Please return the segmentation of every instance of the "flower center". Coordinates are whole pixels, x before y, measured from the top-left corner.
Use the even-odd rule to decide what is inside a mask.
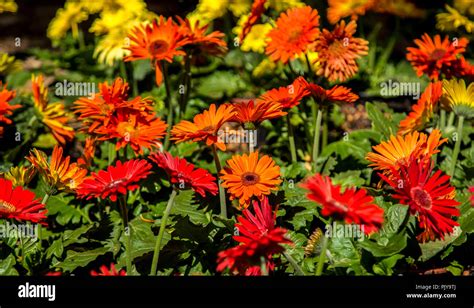
[[[168,50],[169,49],[169,45],[166,41],[158,39],[150,43],[149,47],[148,48],[149,52],[154,56],[156,56],[162,54]]]
[[[201,131],[203,131],[207,133],[211,134],[215,131],[215,127],[211,125],[209,126],[207,126],[201,129]]]
[[[289,36],[289,40],[290,42],[294,42],[298,40],[299,39],[301,35],[302,29],[295,29],[292,31],[291,32]]]
[[[338,57],[343,55],[343,54],[347,52],[348,48],[344,43],[343,41],[338,40],[334,40],[329,46],[328,50],[330,54],[334,57]],[[347,42],[346,45],[348,42],[347,40]]]
[[[260,178],[259,175],[253,172],[246,172],[241,175],[242,183],[243,185],[248,186],[253,185],[259,182]]]
[[[107,184],[104,188],[104,190],[114,189],[121,184],[127,181],[127,179],[123,178],[115,180],[114,180]]]
[[[437,60],[441,59],[445,54],[447,52],[443,49],[435,49],[431,54],[430,56],[431,60]]]
[[[429,193],[427,192],[423,189],[417,186],[417,187],[412,188],[410,192],[411,194],[412,199],[417,205],[426,209],[430,209],[432,206],[432,199]]]
[[[8,202],[1,200],[0,201],[0,212],[7,213],[11,213],[15,212],[16,209],[14,205]]]

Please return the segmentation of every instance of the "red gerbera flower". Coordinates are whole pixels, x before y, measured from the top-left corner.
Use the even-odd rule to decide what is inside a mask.
[[[185,189],[190,188],[204,197],[206,191],[213,195],[216,195],[218,189],[215,181],[216,179],[206,170],[201,168],[197,168],[192,164],[187,162],[184,158],[174,157],[168,152],[164,153],[161,152],[150,155],[150,159],[154,161],[160,168],[164,169],[171,179],[171,183],[176,184],[176,187],[180,189]]]
[[[273,255],[284,251],[286,249],[281,244],[292,244],[292,242],[285,237],[287,230],[275,227],[276,212],[274,212],[268,202],[268,198],[264,197],[261,202],[260,207],[257,201],[253,201],[253,206],[255,215],[248,209],[243,211],[243,216],[238,217],[239,223],[235,225],[240,234],[232,237],[241,244],[226,250],[219,253],[217,262],[218,262],[217,270],[222,272],[225,268],[229,268],[232,272],[236,272],[247,275],[261,275],[260,265],[262,256],[265,260],[268,271],[273,270],[274,264],[271,259]]]
[[[318,103],[331,102],[339,102],[352,103],[358,100],[359,96],[353,93],[351,89],[341,86],[337,85],[327,90],[320,86],[312,83],[307,82],[303,77],[299,77],[302,84],[305,87]]]
[[[265,7],[266,1],[267,0],[255,0],[252,5],[251,11],[249,16],[244,24],[242,28],[242,32],[239,37],[239,42],[243,42],[248,33],[250,32],[252,27],[257,23],[258,23],[266,9]]]
[[[461,67],[460,56],[465,51],[468,41],[466,38],[461,38],[456,41],[456,44],[450,41],[447,35],[442,41],[440,35],[435,35],[433,40],[426,32],[422,37],[422,39],[415,39],[415,43],[418,47],[408,47],[407,59],[411,64],[419,77],[426,73],[430,79],[436,81],[440,78],[440,74],[444,74],[446,78],[456,77],[460,67]]]
[[[94,270],[93,270],[90,272],[91,276],[126,276],[126,273],[123,269],[119,271],[116,269],[114,264],[112,263],[111,262],[110,269],[103,265],[99,268],[99,272],[97,272]]]
[[[43,221],[46,217],[47,210],[45,209],[45,205],[40,202],[39,199],[35,199],[35,193],[18,186],[13,189],[13,185],[11,181],[1,178],[0,179],[0,218],[13,219],[20,221],[29,221],[46,225]]]
[[[281,61],[284,65],[290,60],[307,51],[308,51],[309,47],[319,36],[319,18],[318,11],[308,6],[303,6],[305,7],[292,8],[287,11],[282,13],[276,22],[276,27],[268,33],[269,41],[266,48],[266,53],[274,62]]]
[[[417,238],[423,242],[438,239],[444,239],[444,236],[453,232],[453,227],[460,225],[451,217],[457,217],[461,214],[457,207],[460,203],[454,200],[455,192],[455,188],[449,184],[450,177],[444,174],[439,170],[432,175],[433,167],[433,163],[427,165],[426,161],[419,161],[413,157],[408,164],[399,165],[399,169],[392,168],[393,179],[379,173],[379,176],[393,188],[396,190],[392,197],[409,206],[411,214],[417,215],[420,227],[425,230]]]
[[[326,216],[330,216],[338,220],[343,220],[349,224],[358,224],[363,226],[363,230],[367,235],[377,231],[381,226],[384,220],[383,215],[385,211],[374,203],[374,198],[368,195],[365,189],[348,188],[341,192],[341,186],[337,185],[333,185],[329,177],[316,174],[300,186],[310,191],[307,195],[308,199],[312,200],[318,203],[322,206],[322,215]]]
[[[471,191],[471,196],[470,201],[471,199],[471,205],[474,206],[474,186],[471,186],[469,189],[470,193]]]
[[[283,109],[290,109],[298,105],[302,99],[310,93],[303,84],[304,78],[299,76],[292,84],[286,87],[281,87],[277,89],[273,89],[268,91],[261,95],[257,102],[263,101],[264,102],[279,103]]]
[[[102,170],[97,173],[93,173],[81,183],[77,191],[78,197],[83,198],[90,199],[94,197],[104,199],[108,197],[113,201],[116,201],[118,194],[125,194],[129,191],[132,191],[139,188],[138,182],[142,179],[146,178],[150,173],[151,165],[147,161],[142,159],[143,160],[130,160],[124,163],[118,160],[116,166],[108,166],[107,171]]]

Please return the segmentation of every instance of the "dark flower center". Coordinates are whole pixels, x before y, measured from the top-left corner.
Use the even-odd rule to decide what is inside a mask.
[[[412,199],[417,205],[426,209],[430,209],[432,206],[432,199],[429,193],[427,192],[423,189],[417,186],[417,187],[412,188],[410,192],[411,194]]]
[[[155,56],[161,54],[165,52],[169,49],[169,45],[166,41],[162,40],[158,40],[151,42],[148,48],[149,52],[153,55]]]
[[[8,202],[1,200],[0,201],[0,212],[7,213],[11,213],[15,212],[16,209],[14,205]]]
[[[443,49],[435,49],[431,54],[430,56],[431,60],[437,60],[441,59],[445,54],[447,52]]]
[[[248,186],[253,185],[259,182],[260,179],[259,175],[253,172],[246,172],[241,175],[241,177],[243,185]]]
[[[215,127],[211,125],[209,126],[207,126],[201,129],[201,131],[203,131],[207,133],[213,133],[215,131]]]

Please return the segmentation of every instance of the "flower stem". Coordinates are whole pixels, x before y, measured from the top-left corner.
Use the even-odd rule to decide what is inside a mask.
[[[215,144],[211,146],[215,162],[216,168],[217,177],[219,192],[220,207],[221,215],[222,218],[227,219],[227,212],[226,199],[224,187],[223,187],[219,178],[219,174],[222,169],[217,150]]]
[[[263,276],[267,276],[269,275],[268,270],[266,263],[266,260],[264,256],[262,256],[260,257],[260,261],[261,275]]]
[[[131,229],[129,228],[128,219],[128,211],[127,211],[125,195],[120,197],[119,198],[119,205],[123,218],[124,233],[126,237],[126,242],[127,246],[126,253],[126,262],[127,274],[131,276],[132,270],[132,259],[131,254],[132,250],[131,241]]]
[[[161,249],[161,245],[164,234],[166,228],[167,220],[171,211],[172,207],[174,203],[174,200],[177,194],[177,190],[173,189],[172,193],[171,193],[163,216],[161,220],[161,224],[158,236],[155,244],[153,257],[152,261],[152,265],[150,273],[151,276],[156,276],[157,274],[157,268]]]
[[[318,107],[317,112],[317,116],[315,120],[314,127],[315,127],[313,144],[312,155],[312,159],[314,166],[314,171],[316,171],[317,167],[317,160],[319,155],[319,151],[320,133],[321,129],[322,111]],[[313,108],[317,108],[315,104]]]
[[[180,105],[180,110],[181,114],[177,115],[180,116],[186,112],[187,102],[189,97],[191,81],[191,64],[192,54],[188,52],[185,58],[184,85],[184,92],[181,96]]]
[[[454,116],[455,116],[454,112],[451,112],[448,119],[446,127],[447,125],[448,127],[453,125],[454,121]]]
[[[291,123],[290,114],[287,114],[286,116],[288,132],[288,135],[290,147],[291,157],[292,163],[296,163],[297,162],[297,158],[295,141],[293,127]]]
[[[115,145],[111,142],[109,142],[108,147],[108,165],[112,165],[116,157]]]
[[[305,272],[302,269],[290,254],[286,251],[284,251],[283,254],[285,257],[295,270],[296,274],[300,276],[305,276]]]
[[[318,264],[317,265],[316,276],[321,276],[321,275],[323,271],[325,261],[326,253],[329,241],[329,237],[325,236],[324,235],[321,252],[319,258]]]
[[[323,108],[323,112],[322,117],[323,115],[322,126],[322,141],[321,152],[327,146],[328,140],[328,112],[327,108]]]
[[[451,177],[453,177],[456,166],[457,159],[460,151],[460,148],[462,140],[463,125],[464,121],[464,116],[459,116],[458,122],[456,139],[455,146],[453,150],[451,161],[452,164],[448,175]]]
[[[167,129],[164,146],[164,150],[167,150],[169,146],[170,140],[171,128],[173,125],[173,112],[174,114],[172,99],[171,95],[171,91],[168,72],[168,67],[164,62],[162,66],[163,76],[166,92],[166,99],[168,107],[167,124]]]
[[[441,131],[444,130],[444,129],[446,125],[446,111],[443,109],[440,110],[440,115],[439,128]]]

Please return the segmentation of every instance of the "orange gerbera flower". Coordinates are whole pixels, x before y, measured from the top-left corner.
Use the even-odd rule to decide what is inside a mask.
[[[357,25],[355,21],[351,21],[346,25],[344,20],[337,24],[332,32],[324,29],[315,45],[315,50],[318,54],[317,62],[321,63],[317,74],[327,77],[329,81],[344,81],[354,76],[359,70],[356,60],[361,57],[368,54],[368,41],[361,38],[357,38],[353,37],[357,29]]]
[[[429,136],[423,133],[415,132],[407,134],[404,136],[391,136],[389,141],[385,141],[378,145],[373,147],[374,152],[368,153],[366,159],[373,163],[368,166],[372,166],[375,169],[390,172],[392,168],[398,169],[400,165],[407,165],[411,158],[412,157],[423,160],[429,160],[433,154],[439,153],[438,147],[442,144],[447,142],[447,138],[441,140],[441,131],[434,129]]]
[[[152,111],[152,105],[151,101],[147,99],[143,99],[139,96],[129,101],[128,98],[129,85],[120,78],[116,78],[109,87],[109,82],[99,83],[99,93],[95,93],[92,97],[83,97],[74,102],[74,112],[79,115],[79,120],[82,120],[84,125],[88,128],[89,133],[108,125],[115,113],[119,110],[124,109],[129,113],[138,112],[148,113]]]
[[[78,162],[79,166],[86,168],[90,167],[92,163],[93,159],[95,155],[96,146],[97,138],[87,137],[85,141],[85,144],[82,153],[83,153],[81,157],[79,158],[77,162]]]
[[[234,115],[234,108],[228,104],[224,104],[216,108],[216,104],[211,104],[210,108],[202,113],[195,116],[192,122],[184,120],[174,126],[171,132],[172,136],[171,140],[175,140],[178,143],[190,140],[195,141],[206,141],[206,145],[214,145],[221,150],[225,151],[226,145],[218,140],[218,132],[222,125],[230,120]]]
[[[144,59],[149,59],[151,60],[156,72],[156,81],[157,85],[161,85],[163,78],[160,61],[172,62],[174,56],[185,55],[184,51],[177,49],[188,43],[187,39],[183,37],[179,30],[179,27],[173,22],[171,18],[166,19],[162,16],[160,16],[159,20],[154,20],[152,24],[141,25],[133,28],[129,34],[131,45],[124,48],[130,50],[131,54],[125,57],[123,61],[132,61]]]
[[[59,143],[63,145],[66,141],[70,141],[75,137],[74,129],[68,125],[70,118],[64,109],[64,105],[60,102],[48,103],[48,89],[45,87],[43,75],[36,77],[33,74],[32,79],[32,87],[34,103],[35,108],[39,115],[42,122],[50,129],[53,136],[57,141]]]
[[[60,190],[74,191],[83,181],[87,173],[87,170],[79,167],[77,163],[70,163],[71,156],[63,157],[63,148],[59,146],[55,146],[53,150],[50,163],[48,161],[48,157],[44,152],[34,149],[26,159],[32,163],[32,164],[43,177],[46,182],[51,189],[53,188]]]
[[[243,42],[248,33],[250,32],[252,27],[257,23],[258,23],[266,9],[265,7],[266,1],[267,0],[255,0],[252,5],[250,14],[242,27],[242,31],[239,37],[239,42]]]
[[[18,104],[16,105],[10,105],[8,102],[14,98],[16,94],[16,92],[12,90],[13,91],[9,91],[6,86],[6,85],[2,87],[2,83],[0,80],[0,123],[12,124],[12,120],[6,117],[12,115],[14,110],[19,108],[22,106]],[[4,128],[0,127],[0,136],[2,135],[3,129]]]
[[[259,159],[258,151],[248,154],[234,155],[231,159],[227,161],[227,166],[221,172],[220,178],[224,181],[222,185],[230,194],[230,200],[239,199],[239,206],[246,208],[250,205],[252,197],[256,197],[261,200],[265,195],[269,195],[272,190],[278,190],[277,186],[281,183],[279,166],[275,164],[272,158],[266,155],[263,156]]]
[[[430,83],[416,104],[412,106],[412,110],[405,119],[400,122],[398,134],[402,134],[402,135],[418,130],[422,129],[430,120],[433,117],[434,109],[440,100],[442,93],[442,82],[441,81],[433,83]]]
[[[261,95],[257,102],[261,102],[279,103],[283,109],[289,109],[299,105],[300,101],[306,96],[310,93],[306,88],[303,82],[304,78],[299,76],[292,84],[286,87],[281,87],[277,89],[273,89],[268,91]]]
[[[186,18],[184,20],[178,16],[179,24],[179,30],[183,37],[187,40],[186,47],[190,47],[192,49],[206,54],[213,55],[224,55],[227,51],[227,43],[223,39],[225,34],[219,31],[214,31],[208,34],[206,34],[210,24],[205,25],[201,27],[199,25],[199,21],[196,21],[194,25],[191,25],[190,21]]]
[[[460,55],[465,51],[468,41],[466,38],[459,38],[455,44],[449,40],[447,35],[442,42],[440,35],[435,35],[434,40],[426,33],[422,36],[422,39],[415,39],[415,43],[418,47],[408,47],[407,59],[411,64],[415,70],[418,76],[422,76],[423,74],[427,74],[429,78],[436,81],[440,78],[440,74],[444,74],[447,79],[457,75],[457,71],[461,64]]]
[[[303,77],[300,77],[302,83],[304,87],[305,87],[318,103],[331,102],[339,102],[352,103],[358,100],[359,96],[353,93],[351,89],[341,86],[337,85],[328,90],[327,90],[320,86],[312,83],[307,82]]]
[[[280,61],[285,64],[291,59],[295,58],[300,54],[308,51],[308,46],[318,38],[320,32],[319,29],[319,18],[318,11],[308,6],[303,6],[305,7],[292,8],[282,13],[276,22],[276,27],[269,32],[268,36],[270,39],[266,48],[266,54],[275,62]]]
[[[160,143],[159,140],[165,135],[167,125],[160,118],[156,118],[152,115],[145,117],[141,115],[133,114],[129,114],[122,110],[121,109],[112,120],[109,126],[97,131],[98,135],[104,135],[98,139],[103,140],[109,140],[117,137],[116,150],[125,147],[128,143],[134,151],[136,155],[143,154],[143,148],[151,149],[153,147],[159,147]]]
[[[350,16],[355,17],[358,15],[365,15],[366,11],[370,9],[374,5],[375,1],[373,0],[328,0],[328,4],[329,6],[327,10],[327,17],[329,22],[333,24],[337,23],[341,19]]]
[[[267,101],[259,101],[255,102],[252,100],[244,100],[244,101],[233,103],[232,105],[235,111],[234,116],[231,120],[232,121],[238,122],[247,128],[253,129],[265,120],[270,119],[278,118],[288,114],[282,110],[282,106],[278,103],[271,102]]]

